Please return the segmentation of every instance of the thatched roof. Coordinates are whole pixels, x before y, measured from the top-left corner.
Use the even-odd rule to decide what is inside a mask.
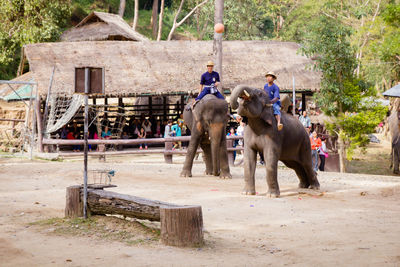
[[[46,94],[53,66],[56,67],[52,91],[62,91],[73,94],[74,90],[74,67],[105,67],[105,93],[109,95],[132,96],[144,94],[163,94],[197,92],[201,74],[206,71],[206,62],[213,59],[213,41],[192,41],[136,42],[104,41],[102,42],[87,42],[51,43],[31,44],[26,46],[25,50],[28,60],[41,94]],[[224,41],[223,46],[223,71],[222,76],[224,89],[232,89],[239,84],[245,84],[256,87],[262,88],[266,81],[264,76],[267,71],[274,71],[278,76],[276,83],[283,90],[291,90],[293,83],[292,75],[294,75],[297,91],[314,90],[319,89],[320,74],[305,68],[313,61],[296,53],[300,45],[289,42],[263,41]]]
[[[26,90],[24,91],[27,91],[23,94],[24,93],[19,93],[19,96],[15,94],[14,90],[18,92],[19,89],[28,87],[24,84],[9,84],[11,85],[5,84],[0,84],[0,99],[6,100],[8,101],[9,100],[8,96],[12,95],[16,95],[10,100],[18,100],[20,95],[23,99],[29,99],[31,95],[28,95],[25,93],[32,89]],[[33,81],[33,76],[32,72],[29,72],[17,77],[10,81],[27,82]],[[32,86],[27,85],[30,87]],[[12,87],[13,89],[10,88]]]
[[[132,29],[119,15],[101,12],[93,12],[85,18],[77,25],[75,27],[68,30],[61,35],[61,41],[66,41],[70,42],[79,41],[93,41],[112,40],[135,41],[149,41],[147,38]]]

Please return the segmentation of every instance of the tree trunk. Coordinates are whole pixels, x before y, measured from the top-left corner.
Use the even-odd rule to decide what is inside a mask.
[[[77,186],[73,186],[67,187],[66,192],[66,200],[65,213],[65,217],[72,218],[78,217],[82,217],[83,215],[83,200],[81,194],[81,192],[82,186],[76,185]]]
[[[136,31],[137,24],[138,20],[139,12],[139,0],[135,0],[134,11],[134,16],[132,28]]]
[[[160,206],[165,206],[170,208],[179,207],[176,205],[167,203],[133,196],[121,194],[109,191],[99,190],[93,190],[88,192],[88,208],[92,214],[113,214],[124,215],[128,217],[132,217],[140,219],[145,219],[153,221],[160,221]]]
[[[163,21],[164,7],[165,0],[161,0],[161,9],[159,17],[159,21],[158,30],[157,41],[160,41],[161,40],[162,28]]]
[[[167,245],[178,246],[182,247],[187,246],[197,247],[203,245],[203,228],[202,211],[201,206],[168,207],[160,207],[161,225],[161,239],[163,243]]]
[[[158,8],[158,0],[153,0],[152,13],[151,25],[152,27],[152,35],[153,39],[156,39],[157,37],[157,28]]]
[[[119,10],[118,13],[120,17],[123,17],[125,11],[126,1],[127,0],[120,0]]]
[[[221,89],[222,87],[223,76],[222,73],[222,34],[224,33],[216,33],[215,31],[214,36],[214,47],[215,59],[216,63],[215,70],[219,73],[220,79],[220,83],[219,88]],[[223,24],[224,3],[224,0],[215,0],[215,13],[214,20],[215,24],[219,23]],[[219,91],[223,94],[223,90]]]
[[[341,173],[345,173],[346,171],[346,163],[345,165],[346,153],[345,146],[343,138],[342,139],[343,132],[341,129],[339,132],[338,141],[338,145],[339,161],[340,171]]]

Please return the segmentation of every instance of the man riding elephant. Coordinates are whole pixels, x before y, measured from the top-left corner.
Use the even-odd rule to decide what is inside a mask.
[[[199,94],[196,98],[194,103],[193,104],[193,108],[205,95],[210,94],[212,94],[216,96],[216,97],[220,99],[224,99],[223,95],[219,92],[217,88],[220,83],[220,77],[218,72],[213,71],[214,65],[213,61],[208,61],[207,64],[207,70],[206,72],[202,74],[200,81],[200,87]]]

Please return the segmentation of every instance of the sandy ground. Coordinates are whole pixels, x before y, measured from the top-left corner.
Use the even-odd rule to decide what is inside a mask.
[[[174,156],[174,164],[165,164],[161,155],[116,157],[103,163],[91,158],[89,168],[111,168],[117,171],[113,183],[119,185],[113,191],[179,204],[197,204],[202,205],[206,244],[203,248],[178,248],[165,246],[157,242],[146,244],[127,245],[121,242],[89,237],[57,235],[30,225],[34,221],[64,216],[65,187],[82,182],[82,161],[72,160],[65,162],[33,161],[9,158],[0,158],[0,266],[205,266],[400,266],[400,178],[392,176],[380,176],[356,174],[319,173],[321,188],[319,192],[299,192],[297,188],[297,178],[292,170],[279,168],[279,180],[282,194],[281,198],[271,199],[266,197],[265,169],[258,166],[256,185],[258,196],[242,196],[240,192],[243,186],[243,167],[232,167],[233,180],[224,180],[202,175],[204,167],[200,160],[195,163],[193,171],[194,177],[189,179],[179,178],[184,157]]]

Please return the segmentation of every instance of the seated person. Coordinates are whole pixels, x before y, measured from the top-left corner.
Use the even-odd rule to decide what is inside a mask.
[[[209,94],[214,94],[217,98],[222,99],[224,99],[223,95],[218,91],[217,86],[218,86],[220,82],[220,78],[218,72],[213,71],[214,64],[212,61],[208,61],[207,66],[207,72],[203,73],[201,77],[200,86],[200,93],[195,100],[196,100],[193,105],[193,106],[206,95]]]

